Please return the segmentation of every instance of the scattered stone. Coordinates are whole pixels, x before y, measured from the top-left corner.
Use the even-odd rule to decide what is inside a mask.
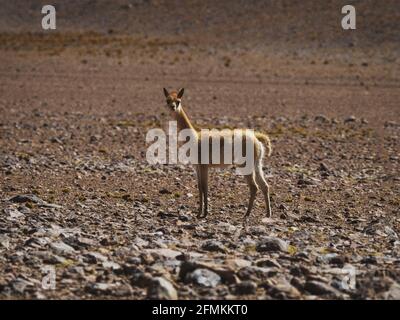
[[[44,251],[39,251],[35,252],[31,252],[37,257],[39,258],[44,262],[42,263],[51,264],[59,264],[63,265],[67,263],[67,259],[66,259],[62,257],[51,253],[52,252]]]
[[[157,277],[153,279],[152,280],[148,288],[147,295],[148,299],[172,300],[176,300],[178,299],[178,295],[176,290],[172,284],[169,281],[162,277]]]
[[[385,224],[378,221],[373,221],[367,226],[363,229],[363,233],[370,235],[374,235],[378,236],[387,237],[394,239],[398,239],[399,237],[397,233],[390,226],[386,225]]]
[[[239,282],[239,280],[234,270],[225,265],[223,265],[212,263],[203,262],[183,261],[181,264],[180,269],[179,276],[181,280],[185,281],[187,274],[197,269],[207,269],[219,275],[224,283],[229,284],[235,284]]]
[[[192,218],[192,217],[188,215],[182,214],[181,213],[178,217],[179,220],[183,222],[187,222],[193,219]]]
[[[97,246],[97,241],[95,241],[95,240],[83,237],[80,237],[76,238],[76,243],[77,247],[81,247],[86,249],[95,246]]]
[[[354,116],[351,116],[347,117],[344,121],[345,123],[354,122],[356,121],[356,117]]]
[[[300,186],[306,187],[307,186],[313,186],[318,184],[316,180],[317,179],[313,179],[307,178],[303,176],[298,179],[297,184]]]
[[[289,215],[286,213],[284,212],[280,214],[280,219],[286,220],[287,218],[288,220]]]
[[[146,265],[150,265],[154,263],[155,261],[154,256],[146,252],[144,252],[140,254],[141,263],[142,263]]]
[[[363,118],[361,120],[362,125],[363,124],[368,124],[369,122],[367,119]]]
[[[304,286],[305,282],[296,277],[293,277],[290,282],[290,284],[296,288],[296,289],[300,291],[304,291]]]
[[[284,252],[288,252],[289,245],[284,241],[281,239],[274,237],[266,237],[257,243],[256,251],[261,252],[278,252],[276,251]]]
[[[219,222],[217,225],[218,228],[222,230],[222,232],[230,234],[234,233],[237,229],[237,227],[229,223],[223,222]]]
[[[153,279],[152,275],[151,274],[146,272],[147,273],[142,272],[135,268],[134,270],[130,270],[130,272],[128,273],[125,267],[124,270],[125,274],[133,274],[132,275],[131,279],[131,283],[134,287],[135,286],[142,288],[148,287]]]
[[[320,171],[325,172],[330,172],[330,170],[328,166],[324,163],[320,163],[319,168]]]
[[[205,287],[212,287],[210,288],[217,286],[221,281],[221,277],[217,274],[214,272],[207,269],[196,269],[196,270],[192,272],[187,274],[185,280],[187,282],[195,283],[196,284]]]
[[[290,283],[285,279],[272,279],[267,281],[261,285],[272,298],[277,299],[299,299],[301,296],[301,294],[297,288]]]
[[[233,259],[229,259],[225,260],[225,264],[233,269],[238,269],[246,267],[251,266],[251,261],[243,259],[237,258]]]
[[[288,211],[288,207],[286,205],[282,204],[280,204],[278,208],[281,210],[286,211]],[[287,218],[287,215],[286,216]]]
[[[94,143],[99,141],[103,138],[102,137],[101,135],[96,135],[98,134],[90,136],[90,143]]]
[[[262,226],[256,225],[258,226],[251,226],[248,228],[248,232],[253,235],[265,235],[266,233],[266,228],[263,226]]]
[[[339,296],[340,292],[336,289],[328,284],[322,282],[316,281],[307,281],[305,284],[304,289],[310,293],[316,295],[326,295]]]
[[[9,249],[10,245],[10,240],[8,236],[3,234],[0,234],[0,245],[5,248],[8,249]]]
[[[254,213],[245,223],[239,213],[246,210],[247,203],[235,199],[234,185],[239,182],[219,175],[214,179],[216,193],[220,194],[207,219],[197,220],[197,191],[189,184],[188,167],[184,165],[159,166],[146,163],[141,134],[165,120],[164,115],[154,116],[125,111],[114,113],[109,117],[72,111],[61,112],[43,107],[43,111],[26,110],[16,103],[0,102],[0,108],[10,111],[0,123],[9,150],[0,156],[0,167],[4,173],[3,197],[0,209],[0,264],[3,268],[0,278],[0,299],[64,299],[128,297],[134,299],[154,298],[207,299],[236,299],[240,297],[255,299],[399,299],[400,236],[399,231],[398,199],[395,186],[400,180],[397,174],[399,124],[388,122],[385,128],[367,128],[360,114],[348,124],[324,116],[294,115],[281,120],[264,116],[203,118],[199,126],[212,122],[220,126],[249,127],[270,129],[274,141],[286,147],[275,149],[276,155],[284,160],[263,170],[275,177],[271,181],[276,193],[272,194],[273,216],[266,219],[261,193]],[[40,284],[44,275],[41,268],[51,265],[57,270],[57,290],[44,290]],[[352,263],[356,282],[355,288],[353,273],[345,271],[348,261]],[[385,153],[371,152],[371,145],[379,145]],[[133,183],[124,183],[124,177],[133,178]],[[114,105],[124,101],[117,101],[111,96],[110,103]],[[20,103],[37,104],[34,99]],[[64,207],[57,207],[51,202],[60,203]],[[279,95],[275,88],[270,92]],[[42,145],[44,152],[37,152]],[[128,148],[128,144],[139,148]]]
[[[91,284],[87,286],[87,290],[92,293],[99,293],[99,292],[103,293],[111,291],[113,287],[113,285],[108,283],[94,283],[96,284]]]
[[[104,262],[108,260],[109,259],[105,256],[99,253],[95,252],[89,252],[84,255],[88,263],[95,264],[100,262]]]
[[[20,278],[18,278],[11,282],[11,286],[13,290],[20,294],[24,294],[24,293],[28,287],[32,287],[33,285],[33,283],[24,279]]]
[[[301,265],[297,265],[290,268],[290,274],[296,276],[305,276],[309,275],[310,272],[309,269]]]
[[[258,260],[255,262],[256,266],[261,267],[266,267],[266,268],[270,267],[281,268],[281,266],[276,260],[271,258],[272,259],[262,259]]]
[[[114,271],[122,269],[121,268],[121,266],[117,263],[110,261],[104,261],[103,260],[102,265],[105,269],[110,269]]]
[[[139,265],[141,263],[142,259],[139,257],[129,257],[128,259],[127,257],[127,262],[134,265]]]
[[[38,204],[43,202],[43,200],[33,194],[20,194],[22,195],[17,195],[9,199],[8,201],[16,203],[20,203],[31,202],[36,203]]]
[[[136,246],[140,248],[147,247],[149,245],[149,241],[143,239],[139,237],[136,237],[133,242]]]
[[[242,281],[235,286],[235,288],[234,292],[238,295],[248,295],[255,294],[257,290],[257,285],[255,282],[251,281]]]
[[[166,248],[163,248],[159,249],[146,249],[145,252],[146,252],[153,255],[154,256],[159,256],[168,259],[174,259],[182,254],[181,253],[181,252],[174,250]]]
[[[398,283],[393,283],[389,289],[389,290],[383,293],[382,295],[383,299],[388,300],[400,300],[400,284]]]
[[[334,265],[341,266],[341,267],[345,264],[346,260],[346,258],[335,253],[328,253],[330,254],[321,255],[317,257],[317,261],[320,262],[329,264]]]
[[[319,121],[321,122],[328,123],[330,122],[329,118],[324,115],[318,115],[315,117],[315,121]]]
[[[396,121],[386,121],[384,124],[385,127],[400,127],[400,124],[395,122]]]
[[[245,267],[239,270],[237,274],[238,276],[241,280],[250,280],[259,281],[260,279],[264,279],[270,277],[271,277],[277,274],[277,269],[273,268],[268,268],[253,266],[248,266],[250,267]]]
[[[37,205],[42,207],[57,208],[62,208],[61,206],[53,204],[51,204],[41,199],[35,195],[33,194],[24,194],[20,195],[17,195],[9,199],[8,201],[15,203],[24,203],[29,202],[37,204]]]
[[[172,194],[172,192],[165,188],[163,188],[159,190],[159,193],[164,195],[167,194]]]
[[[4,209],[4,212],[8,214],[10,218],[10,220],[17,220],[25,216],[23,213],[18,210],[14,208],[10,208],[8,209]]]
[[[367,257],[363,257],[360,262],[364,264],[371,264],[376,265],[378,262],[377,258],[374,256],[365,256]]]
[[[57,137],[52,137],[48,140],[52,143],[55,143],[62,144],[62,140]]]
[[[201,247],[203,250],[215,252],[220,252],[225,253],[226,249],[224,245],[220,242],[215,240],[208,240],[204,242]]]
[[[63,242],[54,242],[50,244],[51,249],[57,254],[63,255],[64,254],[73,254],[76,252],[75,249],[68,245]]]

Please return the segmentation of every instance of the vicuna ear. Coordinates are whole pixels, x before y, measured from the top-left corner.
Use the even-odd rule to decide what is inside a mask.
[[[166,98],[167,96],[168,98],[169,94],[166,88],[163,88],[164,94]]]
[[[184,88],[181,88],[179,91],[177,96],[179,99],[183,96],[184,92]]]

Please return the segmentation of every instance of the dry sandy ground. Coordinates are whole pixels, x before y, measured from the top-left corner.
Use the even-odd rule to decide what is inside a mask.
[[[394,33],[399,8],[395,2],[377,12],[372,10],[372,1],[363,1],[359,25],[368,22],[371,33],[362,31],[343,40],[343,33],[336,31],[332,11],[340,2],[333,2],[318,12],[324,15],[299,16],[300,8],[311,12],[313,1],[287,3],[280,1],[252,19],[239,16],[240,8],[256,13],[261,11],[259,2],[237,3],[220,8],[208,3],[209,19],[194,23],[203,5],[195,1],[185,8],[162,2],[119,2],[113,9],[98,0],[97,15],[111,10],[113,19],[130,12],[139,17],[146,15],[160,24],[140,24],[137,20],[107,21],[100,25],[93,20],[77,19],[69,22],[65,13],[60,18],[62,32],[44,35],[32,28],[37,5],[31,5],[31,20],[23,19],[25,11],[0,19],[0,153],[0,298],[181,298],[335,299],[400,298],[399,136],[400,132],[399,44]],[[145,135],[150,128],[165,127],[169,119],[162,92],[163,88],[186,87],[183,105],[197,126],[222,128],[247,127],[268,133],[272,139],[273,155],[266,160],[264,169],[272,190],[273,218],[267,219],[260,193],[248,224],[242,222],[249,195],[245,182],[231,170],[210,173],[210,217],[197,220],[197,189],[193,169],[182,165],[150,165],[146,160]],[[56,291],[42,288],[43,266],[49,265],[56,269]],[[342,268],[355,270],[355,287],[347,287]],[[324,19],[328,23],[312,38],[315,27]],[[79,17],[93,17],[85,12],[83,0]],[[4,12],[12,13],[15,7],[6,4]],[[368,14],[373,11],[384,23]],[[268,44],[258,45],[265,38]]]

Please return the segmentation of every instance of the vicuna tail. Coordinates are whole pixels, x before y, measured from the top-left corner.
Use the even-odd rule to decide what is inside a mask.
[[[265,145],[266,149],[266,152],[267,156],[270,156],[272,152],[272,149],[270,140],[268,136],[262,133],[258,132],[256,132],[255,135],[256,138]]]

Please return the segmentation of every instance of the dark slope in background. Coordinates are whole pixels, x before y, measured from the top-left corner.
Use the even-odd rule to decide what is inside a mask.
[[[396,0],[377,1],[369,0],[350,2],[357,8],[357,32],[346,32],[340,27],[341,9],[348,1],[285,0],[279,1],[230,0],[226,1],[200,0],[176,1],[151,0],[129,1],[125,0],[107,1],[74,0],[66,1],[55,0],[50,2],[57,8],[57,22],[58,32],[75,31],[93,31],[107,33],[111,30],[118,33],[155,37],[182,37],[198,42],[211,42],[223,45],[260,47],[267,46],[298,47],[305,48],[363,46],[367,47],[388,44],[399,46],[400,2]],[[0,0],[0,32],[41,32],[41,7],[50,1],[21,0],[17,1]]]

